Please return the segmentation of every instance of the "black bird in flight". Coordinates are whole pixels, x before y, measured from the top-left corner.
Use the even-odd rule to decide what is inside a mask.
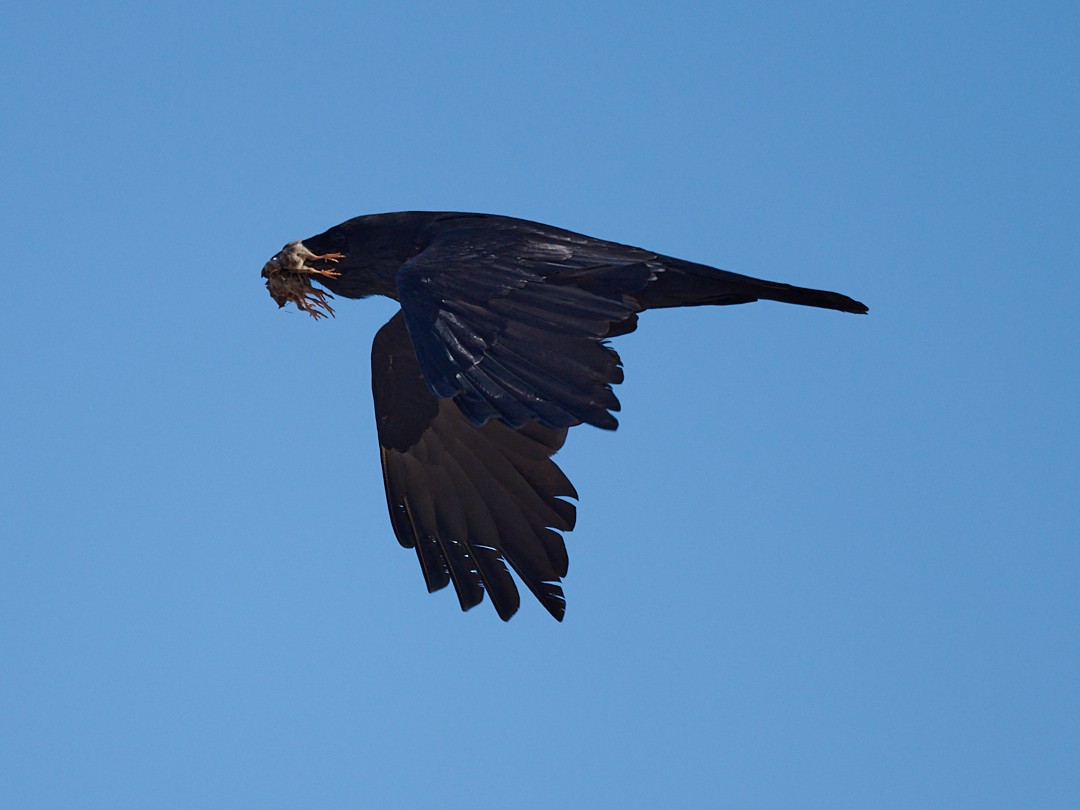
[[[568,558],[562,534],[574,528],[577,492],[551,457],[563,446],[568,428],[584,423],[615,430],[619,403],[611,387],[623,380],[620,359],[606,340],[635,330],[640,311],[664,307],[742,304],[762,299],[863,314],[868,307],[844,295],[765,281],[537,223],[503,216],[462,213],[405,212],[360,216],[303,241],[289,243],[263,267],[266,286],[279,307],[290,301],[317,319],[333,313],[328,293],[311,285],[315,280],[333,294],[356,299],[380,293],[398,301],[402,309],[377,332],[372,349],[372,384],[386,495],[393,529],[402,547],[415,548],[429,592],[453,584],[463,611],[481,602],[486,592],[503,621],[517,612],[520,600],[508,564],[552,616],[561,621],[566,607],[560,579],[567,574]]]

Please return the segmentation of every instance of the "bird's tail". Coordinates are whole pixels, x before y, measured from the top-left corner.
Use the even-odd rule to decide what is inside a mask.
[[[765,300],[830,309],[859,314],[868,313],[868,306],[840,293],[806,288],[758,279],[705,266],[671,259],[664,262],[664,268],[636,296],[643,309],[684,306],[729,305]]]

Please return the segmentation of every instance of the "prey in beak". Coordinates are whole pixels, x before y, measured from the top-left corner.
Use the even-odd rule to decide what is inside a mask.
[[[334,310],[327,302],[333,295],[312,285],[312,277],[338,278],[341,274],[327,266],[318,266],[314,263],[335,264],[345,256],[339,252],[317,255],[305,247],[300,240],[288,244],[265,265],[261,274],[266,280],[266,286],[271,296],[280,307],[291,301],[301,310],[316,319],[333,315]]]

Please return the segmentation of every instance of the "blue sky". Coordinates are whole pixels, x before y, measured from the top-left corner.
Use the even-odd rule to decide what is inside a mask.
[[[10,10],[0,36],[5,283],[0,484],[0,805],[22,807],[1073,807],[1080,805],[1080,480],[1078,282],[1080,254],[1080,13],[1069,3],[551,4],[38,4]],[[559,460],[581,493],[562,625],[529,600],[508,625],[486,604],[461,615],[451,592],[426,595],[415,558],[395,543],[385,511],[369,387],[370,338],[395,309],[389,301],[340,302],[337,320],[319,323],[273,306],[258,272],[281,245],[362,213],[407,209],[485,211],[521,216],[773,280],[842,291],[872,307],[867,318],[774,304],[650,313],[617,346],[626,368],[620,431],[574,430]]]

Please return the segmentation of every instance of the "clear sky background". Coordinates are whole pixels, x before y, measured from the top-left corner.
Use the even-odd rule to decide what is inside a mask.
[[[0,413],[0,805],[6,808],[571,807],[1074,808],[1080,806],[1080,329],[1080,14],[1075,3],[259,3],[33,3],[8,9],[0,37],[4,305]],[[575,428],[559,460],[582,494],[561,626],[529,598],[508,625],[486,603],[462,615],[450,590],[426,595],[415,556],[396,545],[386,516],[369,388],[370,338],[395,309],[390,301],[339,302],[338,319],[321,323],[272,304],[258,272],[278,248],[358,214],[406,209],[485,211],[521,216],[774,280],[841,291],[871,306],[865,317],[773,304],[646,313],[638,332],[616,341],[627,370],[619,432]]]

